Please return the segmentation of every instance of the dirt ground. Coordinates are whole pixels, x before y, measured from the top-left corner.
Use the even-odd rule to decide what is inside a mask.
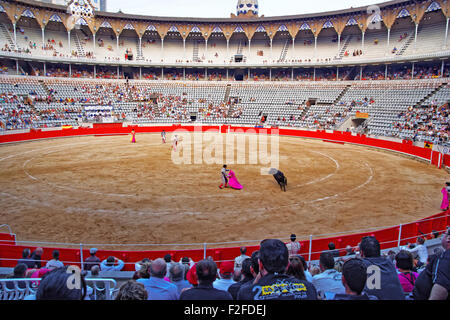
[[[280,137],[279,143],[280,169],[288,178],[287,192],[281,192],[273,177],[260,174],[261,164],[227,164],[235,173],[244,190],[219,189],[221,162],[214,164],[174,164],[169,144],[162,144],[159,134],[137,134],[137,144],[131,144],[128,136],[79,137],[30,142],[0,146],[0,224],[9,224],[19,240],[68,243],[103,244],[192,244],[258,240],[274,237],[287,240],[292,232],[302,239],[308,238],[310,234],[320,235],[407,223],[439,212],[442,185],[449,180],[448,173],[428,164],[386,152],[348,144],[344,145],[298,138]],[[227,142],[225,146],[237,154],[243,150]],[[189,150],[189,140],[181,142],[186,155]],[[134,247],[134,249],[158,249],[155,247]],[[208,151],[208,143],[202,151]]]

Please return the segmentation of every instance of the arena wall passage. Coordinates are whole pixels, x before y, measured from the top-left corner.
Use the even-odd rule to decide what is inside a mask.
[[[129,134],[133,128],[138,133],[159,133],[163,130],[170,132],[181,129],[192,132],[197,131],[214,131],[224,133],[269,134],[316,139],[328,142],[347,143],[377,148],[381,150],[392,151],[427,162],[436,167],[450,167],[450,155],[440,153],[428,148],[416,146],[410,141],[403,140],[399,142],[368,137],[364,135],[356,135],[349,132],[312,131],[277,128],[264,128],[238,127],[226,125],[216,126],[184,126],[179,125],[163,126],[125,126],[121,124],[95,124],[91,127],[85,127],[48,130],[31,130],[25,133],[5,134],[0,136],[0,144],[47,139],[82,136],[122,135]],[[335,235],[327,237],[308,235],[298,236],[302,247],[300,252],[308,261],[317,260],[321,252],[328,249],[328,243],[333,242],[343,255],[346,245],[354,247],[358,244],[363,236],[373,235],[379,240],[382,249],[394,248],[404,245],[409,242],[414,243],[417,237],[421,236],[429,239],[433,237],[433,231],[444,232],[449,225],[449,210],[410,223],[392,226],[377,230]],[[134,263],[144,258],[154,259],[163,256],[168,253],[172,254],[173,260],[178,261],[183,257],[188,256],[197,261],[209,256],[218,262],[232,260],[239,255],[239,247],[207,248],[213,244],[195,244],[199,249],[180,250],[176,249],[141,251],[99,250],[97,254],[102,260],[112,255],[121,259],[125,262],[124,271],[134,271]],[[36,249],[35,243],[23,241],[18,241],[15,235],[11,233],[0,233],[0,267],[14,267],[21,256],[24,248]],[[89,247],[85,244],[56,244],[56,247],[44,247],[44,253],[43,260],[50,260],[53,249],[58,249],[65,264],[71,264],[81,266],[81,262],[89,255]],[[258,246],[247,246],[248,254],[258,249]],[[77,246],[77,248],[65,248],[71,246]]]

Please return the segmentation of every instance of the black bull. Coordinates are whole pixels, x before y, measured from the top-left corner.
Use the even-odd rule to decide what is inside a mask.
[[[287,179],[281,171],[277,171],[277,173],[273,174],[273,175],[275,179],[279,185],[281,190],[285,191],[286,192]]]

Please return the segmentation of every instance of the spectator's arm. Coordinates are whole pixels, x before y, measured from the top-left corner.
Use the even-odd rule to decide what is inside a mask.
[[[100,265],[100,269],[103,270],[107,267],[106,264],[106,260],[103,260]]]
[[[124,266],[124,262],[122,260],[118,259],[118,265],[113,268],[117,271],[121,271],[122,270]]]
[[[432,288],[430,295],[429,300],[446,300],[448,297],[448,290],[444,287],[439,284],[435,283]]]

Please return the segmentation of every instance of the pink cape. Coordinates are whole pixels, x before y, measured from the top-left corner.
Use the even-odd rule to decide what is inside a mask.
[[[228,184],[231,188],[240,190],[244,188],[243,187],[238,181],[236,177],[234,172],[231,170],[230,170],[228,178],[229,178],[229,180]]]
[[[443,188],[441,191],[443,195],[443,199],[442,201],[441,208],[442,210],[446,210],[449,206],[449,202],[448,195],[446,188]]]

